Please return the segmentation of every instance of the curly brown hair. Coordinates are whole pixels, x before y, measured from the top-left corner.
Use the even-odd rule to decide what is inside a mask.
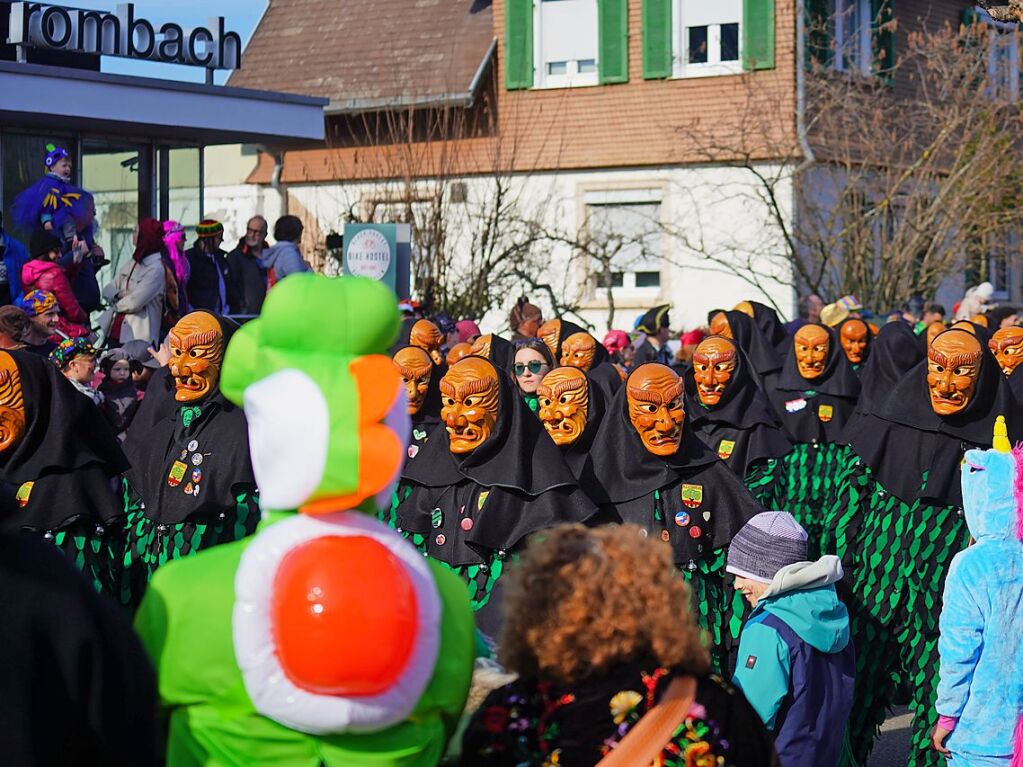
[[[629,661],[651,658],[663,666],[677,668],[699,675],[710,671],[709,652],[690,608],[691,592],[674,568],[669,544],[643,536],[644,531],[636,525],[606,526],[594,530],[577,524],[558,526],[535,535],[518,565],[509,574],[504,609],[507,616],[499,646],[502,664],[524,676],[541,676],[566,683]]]

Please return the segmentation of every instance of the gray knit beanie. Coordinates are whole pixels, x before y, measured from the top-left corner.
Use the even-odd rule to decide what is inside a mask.
[[[735,575],[769,584],[782,567],[807,560],[807,534],[790,513],[783,511],[769,511],[758,514],[748,521],[732,539],[727,554],[726,571]]]

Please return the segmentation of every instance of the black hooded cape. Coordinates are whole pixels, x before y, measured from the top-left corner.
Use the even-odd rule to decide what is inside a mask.
[[[50,362],[30,353],[6,351],[14,360],[19,371],[25,406],[26,426],[22,440],[0,456],[0,477],[15,491],[26,483],[33,483],[26,503],[13,515],[5,515],[1,526],[8,530],[24,529],[39,532],[59,530],[78,520],[87,519],[104,525],[123,515],[123,506],[111,488],[111,479],[127,469],[128,463],[112,430],[97,406],[75,388]]]
[[[167,388],[170,373],[161,371],[152,381],[135,420],[129,429],[124,448],[131,465],[127,477],[131,490],[145,505],[145,516],[161,524],[172,525],[235,510],[238,495],[256,488],[249,455],[248,434],[244,411],[228,401],[217,388],[200,402],[178,403]],[[222,328],[226,345],[237,326],[225,318],[215,317]],[[202,413],[185,426],[183,412],[197,406]],[[198,495],[184,492],[197,484],[200,489]],[[180,478],[172,478],[172,471],[181,474]]]
[[[581,435],[570,445],[559,448],[566,463],[575,478],[579,480],[583,475],[586,462],[599,432],[599,428],[605,416],[607,409],[607,392],[587,374],[586,378],[588,390],[588,408],[586,425]]]
[[[917,364],[924,356],[923,349],[909,324],[902,321],[885,324],[872,343],[870,356],[859,372],[861,389],[856,409],[856,413],[870,413],[884,401],[895,385],[907,371]]]
[[[589,370],[585,372],[593,383],[602,388],[607,396],[611,396],[621,385],[621,377],[612,363],[611,357],[604,346],[594,336],[595,346],[594,357]],[[593,337],[586,329],[572,322],[559,318],[560,323],[559,336],[554,355],[554,367],[561,367],[562,345],[567,338],[577,333],[584,333]]]
[[[841,331],[843,326],[848,323],[854,321],[859,321],[864,323],[867,327],[867,341],[864,353],[865,360],[858,367],[852,366],[855,373],[862,375],[864,368],[869,362],[870,357],[873,352],[874,345],[876,341],[873,331],[865,319],[850,317],[839,323],[833,330],[834,336],[841,345]]]
[[[735,372],[726,387],[720,402],[714,407],[704,406],[699,397],[693,367],[688,368],[682,378],[685,384],[687,424],[741,479],[746,477],[756,462],[766,459],[783,457],[792,450],[793,444],[785,434],[766,396],[760,389],[744,354],[739,350]]]
[[[516,349],[514,343],[494,333],[489,335],[491,336],[490,352],[487,358],[498,370],[502,371],[509,376],[514,376],[514,361]]]
[[[851,436],[850,444],[885,489],[907,504],[919,499],[936,506],[962,506],[960,466],[965,450],[973,448],[991,449],[995,419],[1000,415],[1005,417],[1010,441],[1014,443],[1023,436],[1019,409],[993,355],[982,345],[982,359],[979,376],[973,398],[961,413],[944,419],[932,410],[927,383],[927,359],[920,361],[900,379],[884,402],[874,408],[868,422],[872,428],[858,427]],[[927,481],[921,486],[925,472]]]
[[[406,463],[401,482],[412,491],[396,509],[401,529],[425,536],[427,554],[454,566],[483,563],[492,551],[512,550],[530,533],[561,523],[587,521],[597,510],[577,483],[537,417],[529,409],[507,377],[499,372],[499,414],[492,436],[473,452],[459,456],[451,452],[445,424],[435,425],[417,459]]]
[[[447,364],[437,365],[431,360],[431,376],[426,395],[423,403],[418,412],[410,417],[412,428],[410,432],[409,442],[407,453],[409,460],[414,459],[425,443],[431,431],[441,421],[440,412],[442,404],[439,386],[440,380],[447,372],[448,368]],[[394,351],[391,358],[404,348],[410,348],[406,345]]]
[[[753,309],[754,314],[753,319],[756,326],[782,359],[786,357],[791,346],[789,334],[774,309],[762,303],[754,301],[747,301]]]
[[[635,523],[671,543],[675,564],[695,569],[695,561],[728,544],[736,532],[753,516],[763,510],[736,475],[705,445],[688,425],[684,427],[681,445],[676,453],[667,457],[656,456],[646,449],[628,416],[627,380],[611,401],[593,443],[580,480],[589,495],[607,512],[612,512],[622,522]]]
[[[1023,409],[1023,364],[1015,368],[1010,376],[1007,377],[1007,382],[1011,391],[1012,392],[1019,407]]]
[[[745,355],[755,373],[763,383],[765,389],[770,390],[774,386],[783,367],[783,357],[779,355],[751,318],[742,311],[723,311],[727,319],[734,343]],[[719,312],[716,310],[709,313],[708,320],[714,317]]]
[[[835,332],[823,325],[818,325],[828,332],[830,339],[829,349],[823,372],[816,379],[807,380],[799,373],[795,351],[786,357],[785,365],[774,389],[767,391],[774,409],[781,420],[784,429],[795,443],[827,443],[844,442],[843,429],[855,410],[860,390],[859,380],[840,345]]]

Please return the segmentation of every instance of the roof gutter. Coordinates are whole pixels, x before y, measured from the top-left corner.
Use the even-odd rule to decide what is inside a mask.
[[[324,110],[324,114],[328,116],[392,110],[396,108],[410,108],[453,107],[470,108],[474,103],[478,88],[490,66],[497,48],[497,38],[492,38],[491,44],[476,70],[467,91],[435,94],[377,98],[355,99],[344,101],[332,101]]]
[[[799,145],[804,158],[798,170],[802,170],[815,162],[815,155],[809,140],[805,117],[806,103],[806,10],[805,5],[807,0],[800,0],[797,6],[796,42],[797,46],[796,55],[797,100],[796,107],[796,126]]]

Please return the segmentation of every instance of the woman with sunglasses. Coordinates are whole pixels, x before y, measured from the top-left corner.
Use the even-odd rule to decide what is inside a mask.
[[[549,350],[544,342],[535,338],[517,341],[513,369],[517,386],[519,391],[534,414],[539,410],[538,397],[536,393],[542,379],[554,366]]]

